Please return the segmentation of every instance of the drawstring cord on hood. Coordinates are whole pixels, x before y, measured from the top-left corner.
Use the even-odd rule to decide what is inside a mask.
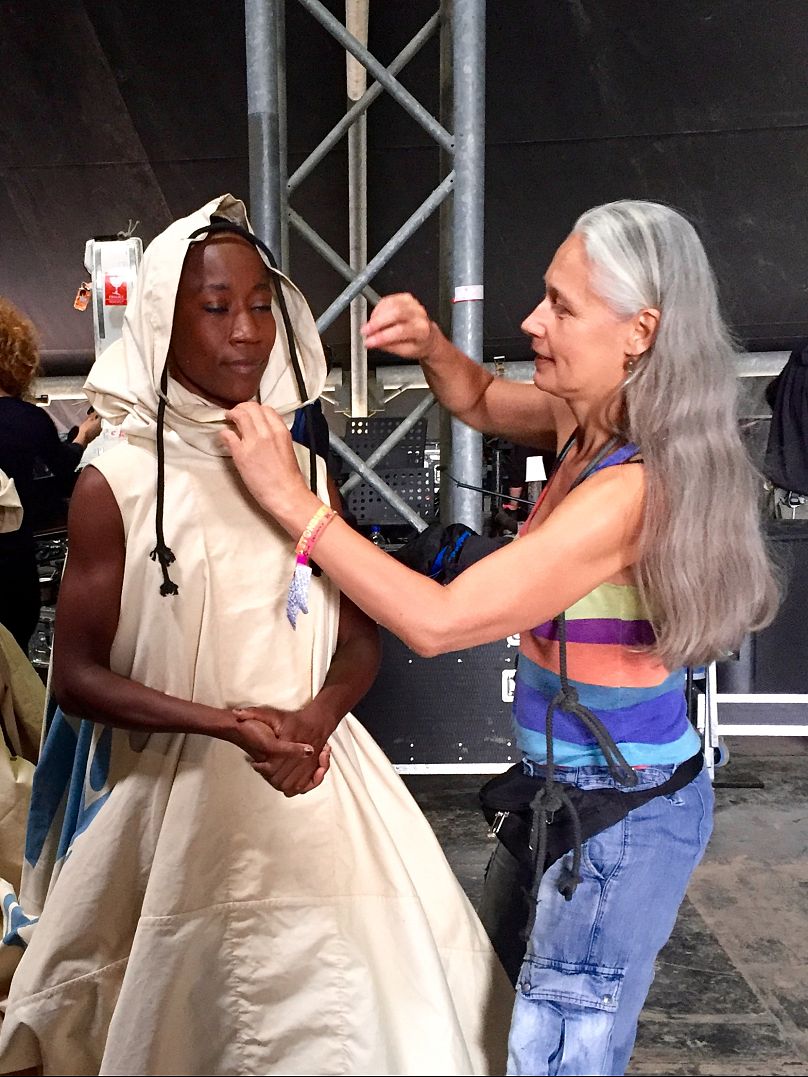
[[[159,562],[163,577],[163,582],[160,587],[160,592],[163,597],[180,593],[177,584],[169,577],[168,568],[176,559],[171,549],[166,545],[163,530],[163,514],[165,483],[165,457],[164,434],[165,412],[167,401],[168,364],[166,363],[161,376],[160,387],[161,391],[158,403],[156,444],[157,448],[157,486],[156,509],[156,546],[150,553],[150,558]]]
[[[265,255],[275,276],[277,297],[288,345],[290,359],[301,401],[305,408],[307,420],[306,424],[309,446],[309,484],[312,491],[317,494],[317,469],[314,425],[310,412],[311,405],[306,405],[308,394],[298,356],[295,336],[283,291],[277,262],[266,244],[259,238],[238,224],[214,215],[209,223],[191,233],[188,240],[193,240],[203,234],[233,233],[248,241]],[[156,545],[149,555],[151,559],[159,562],[163,577],[159,593],[164,597],[179,594],[179,586],[169,577],[168,568],[176,559],[171,549],[166,545],[163,529],[163,519],[165,484],[165,455],[164,432],[168,385],[168,361],[166,360],[161,376],[158,406],[156,443],[157,451],[157,490],[155,514]]]

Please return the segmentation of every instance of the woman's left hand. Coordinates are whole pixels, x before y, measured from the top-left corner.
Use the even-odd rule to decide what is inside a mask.
[[[255,402],[244,402],[225,414],[236,430],[224,430],[220,435],[221,441],[229,450],[245,484],[261,506],[283,523],[286,515],[305,504],[313,497],[307,486],[300,469],[288,428],[276,411]]]
[[[296,743],[301,739],[315,748],[314,756],[302,759],[296,756],[283,757],[253,762],[253,769],[263,777],[276,789],[289,797],[309,792],[321,784],[330,766],[330,747],[326,742],[339,723],[331,715],[324,713],[315,701],[297,711],[284,711],[269,707],[238,708],[234,710],[238,722],[258,721],[266,725],[279,740]]]

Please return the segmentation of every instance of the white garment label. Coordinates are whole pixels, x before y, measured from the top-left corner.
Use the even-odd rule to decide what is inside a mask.
[[[546,472],[543,458],[540,456],[532,456],[526,458],[526,482],[543,481],[546,479]]]
[[[484,286],[481,284],[477,285],[470,285],[460,286],[455,289],[453,303],[472,301],[482,301],[484,296]]]

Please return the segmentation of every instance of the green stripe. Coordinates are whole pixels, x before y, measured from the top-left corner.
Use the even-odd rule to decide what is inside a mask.
[[[567,620],[594,618],[611,618],[625,620],[648,620],[648,610],[643,602],[638,588],[633,585],[622,585],[605,582],[574,604],[566,612]]]

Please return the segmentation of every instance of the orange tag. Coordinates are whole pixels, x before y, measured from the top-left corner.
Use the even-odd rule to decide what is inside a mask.
[[[126,280],[120,277],[106,274],[104,288],[104,302],[106,306],[125,306],[127,303],[127,284]]]
[[[86,310],[89,304],[91,296],[91,285],[88,283],[82,283],[79,287],[75,296],[73,305],[76,310],[82,311]]]

